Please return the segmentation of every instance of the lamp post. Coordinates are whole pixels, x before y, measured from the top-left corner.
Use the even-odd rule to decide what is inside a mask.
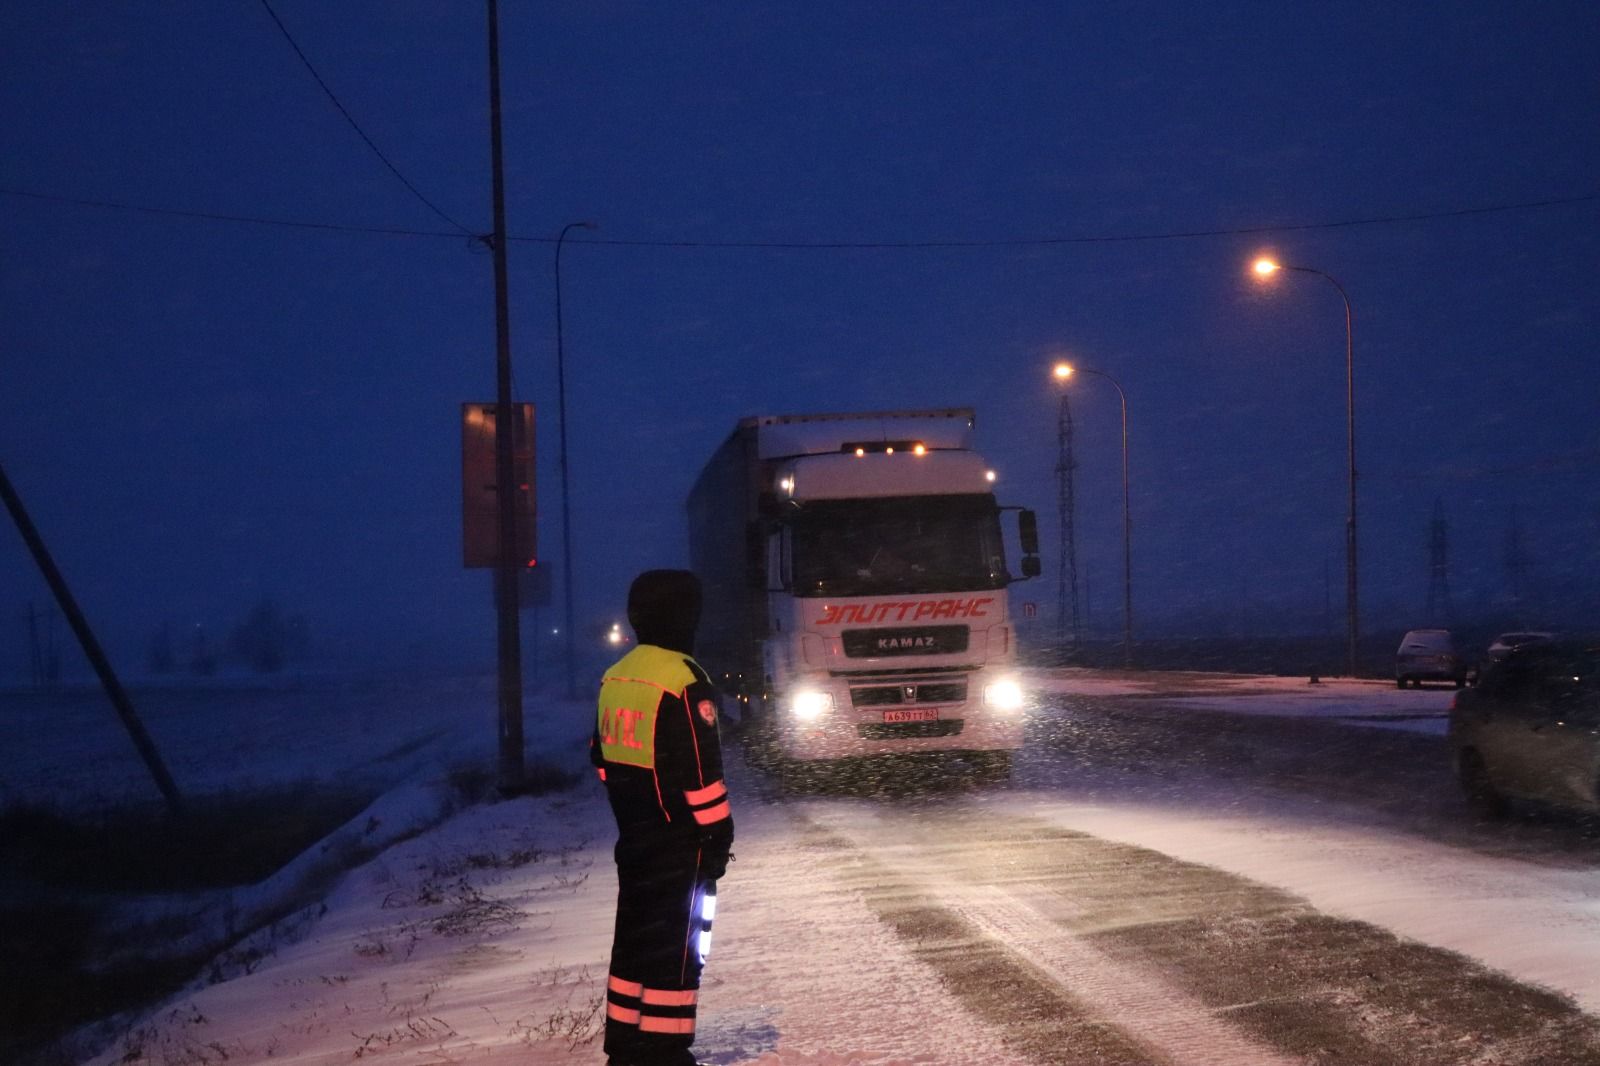
[[[1058,461],[1056,467],[1058,479],[1059,556],[1057,623],[1057,638],[1064,654],[1069,636],[1076,656],[1079,637],[1079,614],[1075,535],[1074,471],[1076,464],[1073,454],[1073,430],[1068,391],[1061,388],[1058,421]],[[1069,365],[1060,362],[1053,373],[1058,383],[1063,386],[1073,371]]]
[[[1125,666],[1133,666],[1133,614],[1131,584],[1131,517],[1129,477],[1127,399],[1123,387],[1113,376],[1103,371],[1087,368],[1076,368],[1066,363],[1058,363],[1052,371],[1056,379],[1064,383],[1076,372],[1106,379],[1119,393],[1121,416],[1123,523],[1124,630],[1123,641]]]
[[[574,627],[573,614],[573,580],[567,435],[561,288],[561,251],[566,236],[574,228],[592,230],[598,228],[593,223],[582,221],[567,223],[561,230],[555,243],[555,264],[554,268],[558,390],[559,459],[562,501],[563,581],[564,608],[566,697],[576,698]]]
[[[1346,529],[1347,593],[1347,658],[1349,675],[1356,676],[1358,659],[1357,504],[1357,483],[1353,349],[1353,311],[1348,295],[1341,283],[1329,274],[1314,268],[1279,263],[1269,257],[1259,257],[1252,266],[1258,278],[1266,281],[1281,270],[1317,275],[1332,284],[1344,301],[1346,336],[1346,366],[1348,503]]]

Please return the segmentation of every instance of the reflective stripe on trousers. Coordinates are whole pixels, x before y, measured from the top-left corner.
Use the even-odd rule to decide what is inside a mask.
[[[695,1030],[695,1014],[698,992],[693,989],[655,989],[636,982],[627,981],[612,975],[608,983],[607,998],[607,1020],[624,1026],[635,1026],[643,1033],[682,1034],[692,1035]]]

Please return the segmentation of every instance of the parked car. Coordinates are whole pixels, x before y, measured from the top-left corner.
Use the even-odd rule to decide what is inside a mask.
[[[1600,642],[1540,641],[1513,648],[1502,658],[1487,664],[1475,688],[1457,694],[1450,713],[1449,732],[1457,776],[1470,804],[1483,816],[1502,814],[1509,799],[1533,800],[1586,811],[1600,810]]]
[[[1409,683],[1418,688],[1424,680],[1451,681],[1459,688],[1465,686],[1469,672],[1469,661],[1458,653],[1451,631],[1444,629],[1416,629],[1406,633],[1397,651],[1396,664],[1396,679],[1398,687],[1403,688]]]
[[[1492,661],[1504,658],[1511,650],[1529,644],[1554,640],[1555,633],[1544,631],[1520,631],[1500,634],[1488,646],[1485,653],[1487,658]]]

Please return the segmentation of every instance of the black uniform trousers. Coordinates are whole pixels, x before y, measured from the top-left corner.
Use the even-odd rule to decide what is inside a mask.
[[[702,890],[699,842],[676,834],[666,840],[651,834],[655,839],[620,841],[616,847],[619,889],[608,989],[604,1051],[616,1062],[642,1066],[676,1066],[695,1062],[689,1050],[693,1042],[699,983],[703,964],[697,946],[698,920],[696,909]]]

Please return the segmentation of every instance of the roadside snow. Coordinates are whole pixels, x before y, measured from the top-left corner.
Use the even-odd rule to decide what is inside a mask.
[[[344,1063],[381,1052],[429,1061],[546,1064],[595,1061],[615,891],[609,812],[588,779],[568,794],[471,807],[360,864],[314,905],[230,948],[212,969],[220,983],[198,983],[135,1023],[124,1021],[95,1064],[190,1061]],[[1348,813],[1284,800],[1244,802],[1202,782],[1183,795],[1075,802],[1034,779],[1031,787],[980,795],[971,800],[1223,869],[1294,892],[1328,913],[1365,920],[1571,994],[1590,1012],[1600,1008],[1600,873],[1493,857],[1359,824]],[[796,835],[786,809],[751,799],[736,808],[739,836],[702,1001],[700,1055],[720,1066],[1014,1066],[1001,1033],[970,1016],[854,894],[838,889],[815,842]],[[492,765],[492,694],[479,686],[453,682],[337,692],[298,691],[236,706],[223,698],[181,698],[154,716],[182,765],[209,781],[256,751],[249,780],[277,784],[341,772],[364,773],[363,752],[405,750],[377,773],[406,782],[377,807],[387,838],[359,818],[321,847],[359,852],[413,832],[440,813],[431,784],[464,757]],[[1402,691],[1376,683],[1275,678],[1115,677],[1066,671],[1034,677],[1047,690],[1149,697],[1152,708],[1305,715],[1385,726],[1413,714],[1437,720],[1449,703],[1449,690]],[[530,698],[530,731],[560,763],[581,768],[589,702]],[[40,781],[36,769],[11,765],[41,752],[66,754],[71,737],[40,737],[38,731],[83,729],[83,721],[33,718],[27,742],[3,755],[8,781]],[[234,921],[291,897],[317,862],[315,853],[235,898]],[[238,757],[203,759],[213,737],[242,735]],[[114,770],[130,788],[142,788],[137,765]],[[114,748],[115,725],[101,722],[98,743]],[[270,759],[259,755],[263,737],[275,745]]]
[[[1398,729],[1444,736],[1453,688],[1399,689],[1393,683],[1367,679],[1325,678],[1312,685],[1307,678],[1251,675],[1212,675],[1183,672],[1126,673],[1107,676],[1102,672],[1076,668],[1032,671],[1028,679],[1037,691],[1057,696],[1140,697],[1152,701],[1151,706],[1254,716],[1326,718],[1357,726]]]
[[[597,784],[588,781],[568,794],[475,807],[353,870],[328,897],[322,915],[299,925],[299,938],[261,934],[233,954],[253,961],[223,983],[194,986],[118,1037],[92,1063],[271,1062],[322,1066],[384,1053],[431,1061],[536,1065],[597,1062],[615,893],[610,814]],[[752,798],[738,807],[738,858],[722,886],[716,941],[702,993],[698,1054],[713,1063],[776,1066],[1026,1066],[1003,1049],[1003,1035],[965,1015],[955,999],[853,892],[834,887],[824,854],[796,839],[785,811]]]

